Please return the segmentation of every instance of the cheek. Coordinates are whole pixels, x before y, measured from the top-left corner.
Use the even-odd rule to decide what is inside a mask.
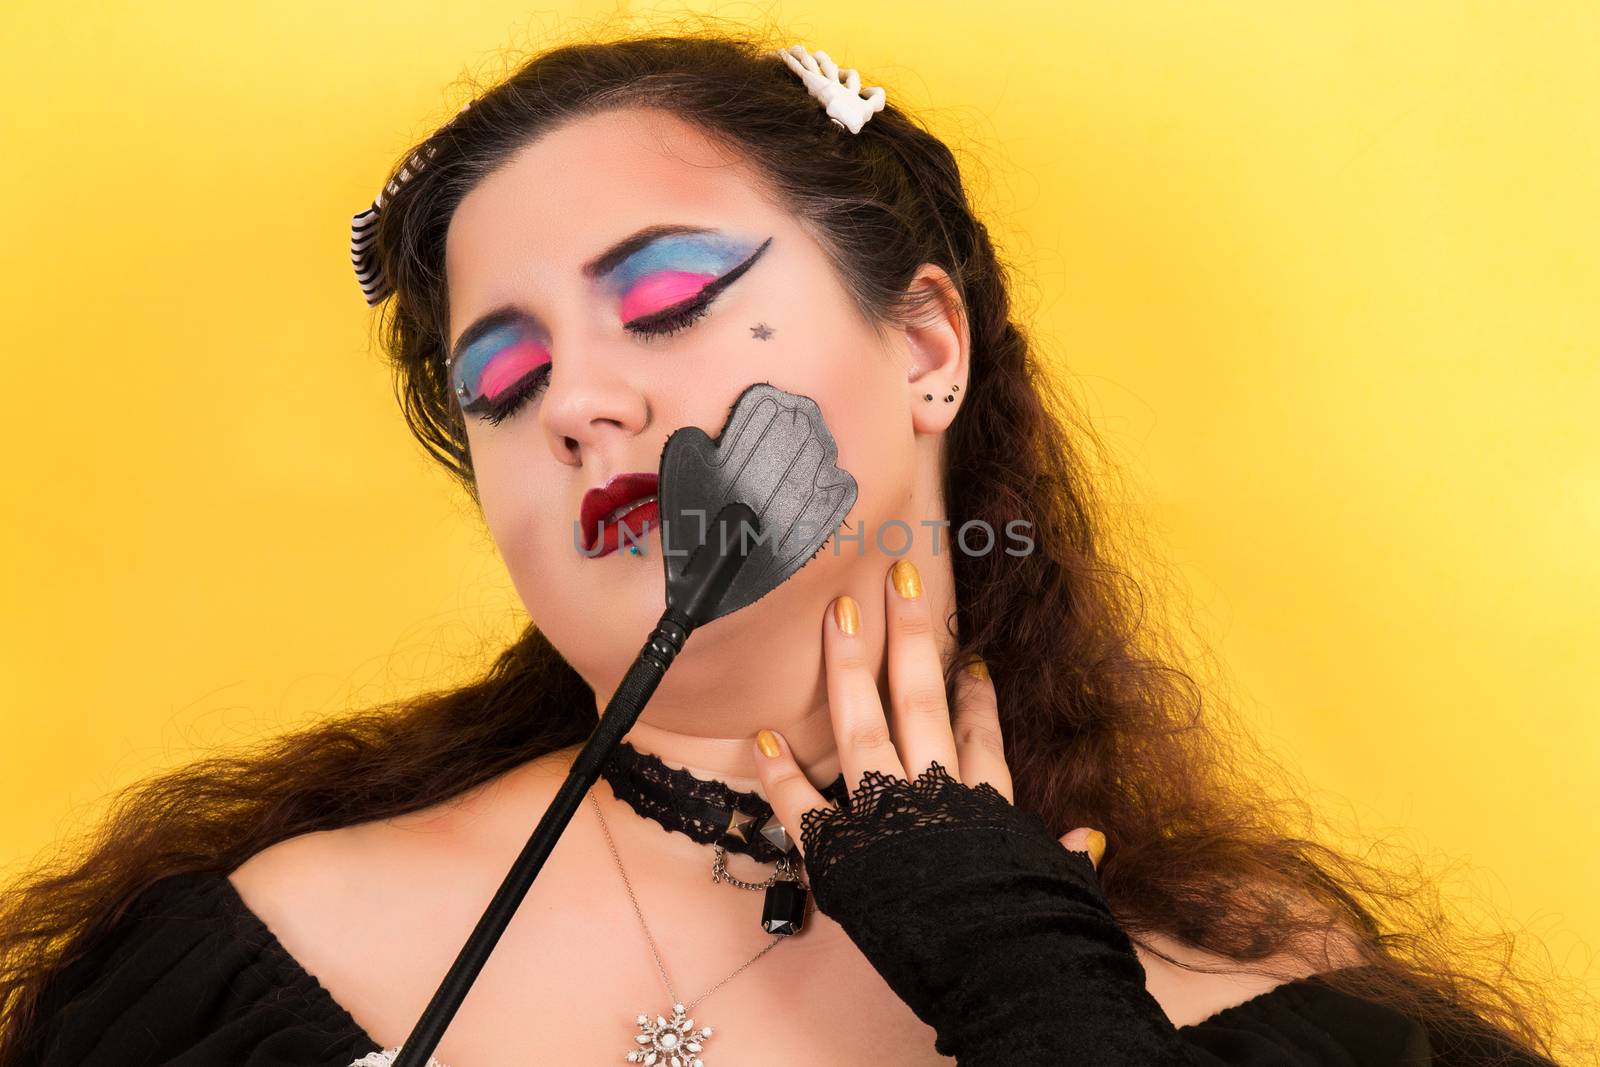
[[[851,516],[852,523],[867,523],[867,552],[878,552],[878,532],[885,522],[896,517],[911,522],[913,536],[921,536],[910,513],[913,488],[917,483],[915,440],[908,418],[904,415],[903,392],[865,397],[859,391],[842,413],[841,424],[835,432],[841,462],[857,481],[858,495]],[[881,528],[883,548],[899,552],[906,542],[906,531],[898,527]]]
[[[528,486],[519,497],[496,502],[494,506],[485,495],[483,512],[511,584],[530,619],[544,630],[555,645],[564,651],[596,639],[593,605],[603,573],[590,561],[584,561],[572,544],[571,518],[554,513],[561,510],[561,504]],[[609,589],[604,598],[608,602],[615,597]],[[658,599],[661,595],[659,587],[652,587]],[[649,631],[647,622],[639,633]]]
[[[851,524],[868,523],[866,554],[877,553],[873,531],[886,519],[906,516],[915,479],[915,439],[906,405],[906,386],[891,353],[883,351],[874,337],[811,351],[775,367],[769,378],[775,386],[811,397],[820,407],[838,449],[838,461],[857,481],[857,500],[849,515]],[[904,532],[890,527],[883,531],[884,547],[897,550],[904,540]],[[843,553],[854,555],[854,545],[844,545]]]
[[[528,461],[534,446],[514,434],[501,435],[481,451],[474,451],[474,468],[477,474],[478,494],[485,525],[513,578],[548,566],[553,553],[562,547],[561,537],[568,537],[564,504],[547,488],[554,483],[551,472],[539,463]]]

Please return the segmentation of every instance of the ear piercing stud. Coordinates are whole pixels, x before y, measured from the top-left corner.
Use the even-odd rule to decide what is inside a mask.
[[[944,398],[944,402],[952,402],[954,398],[953,395],[947,394]],[[932,394],[925,394],[924,397],[925,401],[932,401],[934,398]],[[953,392],[959,391],[959,385],[952,385],[951,388]]]

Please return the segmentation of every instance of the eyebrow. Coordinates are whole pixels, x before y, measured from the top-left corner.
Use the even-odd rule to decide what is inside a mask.
[[[607,275],[640,250],[667,236],[716,233],[711,228],[681,224],[655,224],[641,229],[619,241],[583,265],[581,269],[584,276],[592,280]],[[449,363],[453,367],[469,347],[483,336],[502,326],[535,321],[533,316],[518,305],[508,303],[494,309],[479,317],[462,332],[451,352]]]

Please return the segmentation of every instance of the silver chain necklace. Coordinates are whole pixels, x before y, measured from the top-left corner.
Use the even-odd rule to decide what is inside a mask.
[[[641,1032],[633,1039],[639,1047],[626,1053],[626,1062],[665,1067],[706,1067],[700,1055],[705,1042],[714,1032],[711,1026],[694,1027],[695,1020],[687,1016],[688,1011],[768,952],[789,935],[780,933],[758,954],[687,1005],[679,1001],[653,938],[650,933],[596,797],[591,791],[589,798],[593,806],[669,995],[673,1002],[671,1018],[658,1014],[653,1018],[642,1012],[635,1017]],[[764,883],[745,882],[730,876],[725,867],[725,850],[718,846],[712,877],[713,882],[721,880],[745,889],[765,889],[792,870],[787,858],[780,862],[778,871]]]

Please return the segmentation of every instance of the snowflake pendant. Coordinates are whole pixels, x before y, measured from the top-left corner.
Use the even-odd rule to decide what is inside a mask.
[[[673,1014],[670,1020],[658,1014],[653,1023],[646,1014],[638,1014],[636,1022],[643,1032],[634,1037],[641,1049],[627,1052],[626,1062],[663,1067],[706,1067],[698,1054],[702,1049],[702,1042],[712,1034],[712,1027],[706,1026],[694,1031],[694,1019],[685,1017],[686,1009],[682,1003],[673,1004]]]

